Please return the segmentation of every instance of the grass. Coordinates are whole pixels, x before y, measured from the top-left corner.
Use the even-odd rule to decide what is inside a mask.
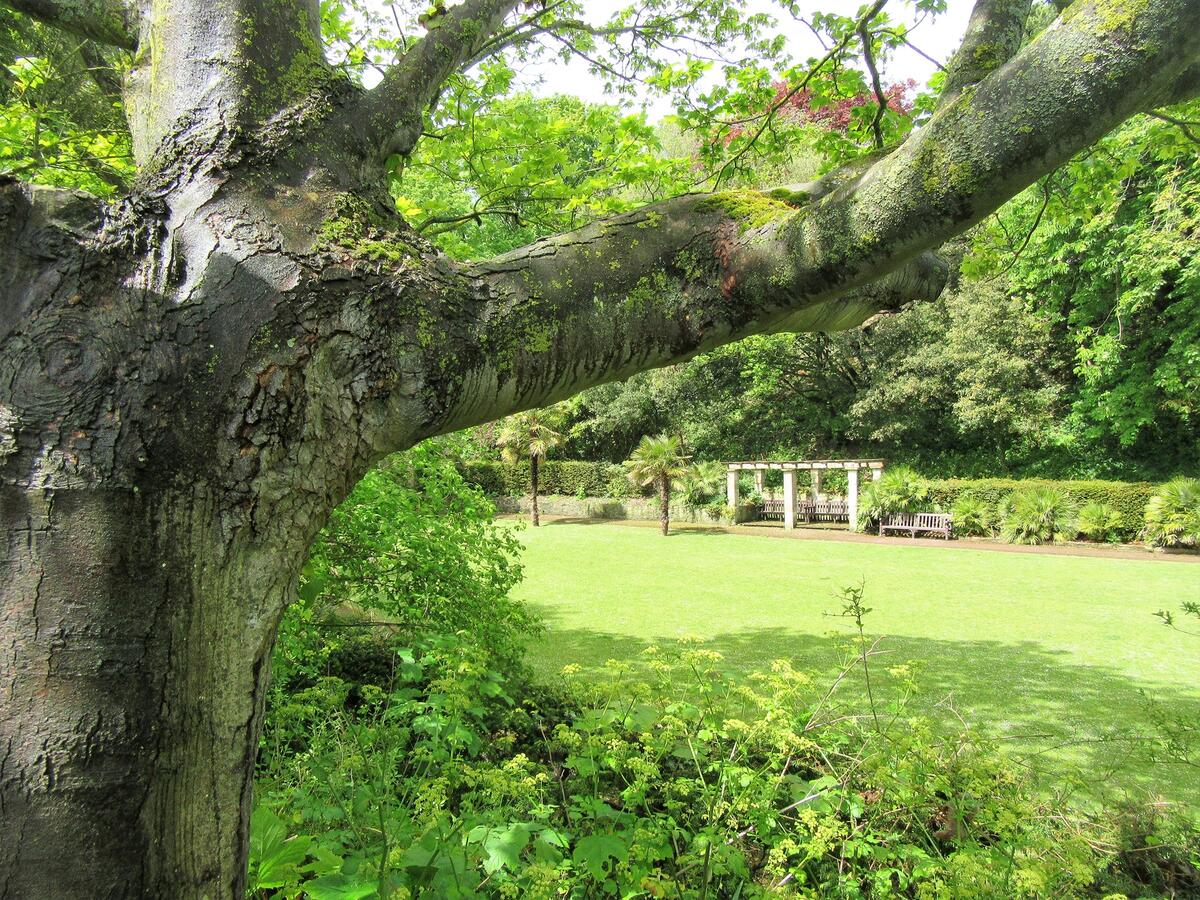
[[[1075,772],[1085,798],[1111,800],[1122,793],[1153,794],[1200,810],[1200,780],[1195,769],[1149,762],[1143,744],[1127,734],[1146,730],[1150,720],[1143,690],[1170,711],[1200,718],[1200,639],[1170,631],[1152,613],[1200,597],[1200,566],[1188,562],[1007,554],[966,549],[783,540],[720,533],[680,532],[664,538],[652,529],[606,524],[554,524],[522,531],[526,577],[516,592],[546,618],[549,633],[530,648],[533,665],[551,674],[570,662],[596,668],[609,659],[635,659],[647,644],[697,636],[722,653],[730,671],[739,675],[766,668],[773,659],[788,658],[797,666],[822,671],[836,663],[851,626],[840,617],[839,591],[847,585],[865,583],[869,633],[886,636],[878,671],[901,662],[920,661],[918,709],[943,721],[961,718],[997,738],[1048,787],[1070,786]],[[840,690],[862,691],[851,679]]]

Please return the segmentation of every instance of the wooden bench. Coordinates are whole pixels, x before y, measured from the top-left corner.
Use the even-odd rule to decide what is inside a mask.
[[[803,518],[806,523],[814,522],[833,522],[848,521],[849,507],[847,501],[801,501],[797,506],[797,516]]]
[[[882,535],[889,531],[907,531],[914,539],[919,532],[939,534],[948,541],[952,536],[952,516],[944,513],[902,513],[889,516],[880,524],[880,534]]]
[[[848,503],[844,501],[830,501],[814,502],[805,500],[797,502],[796,517],[806,522],[835,522],[848,520]],[[784,520],[785,502],[781,499],[764,498],[761,508],[761,517],[765,520]]]

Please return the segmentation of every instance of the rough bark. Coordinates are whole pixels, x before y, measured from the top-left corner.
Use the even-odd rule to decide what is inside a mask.
[[[670,488],[671,484],[669,476],[660,476],[659,482],[660,496],[660,521],[661,533],[665,536],[669,535],[670,513]]]
[[[966,88],[902,147],[822,180],[771,196],[750,192],[677,198],[478,265],[453,265],[396,221],[382,184],[380,121],[402,121],[405,88],[430,91],[426,70],[412,66],[383,94],[363,95],[328,71],[314,42],[316,4],[252,0],[154,0],[140,25],[139,59],[128,90],[143,175],[133,194],[108,208],[80,195],[0,181],[0,515],[7,552],[0,564],[0,671],[10,675],[0,696],[0,897],[241,897],[251,776],[268,648],[313,534],[372,462],[428,436],[550,402],[586,387],[675,361],[756,331],[848,328],[880,310],[938,293],[945,271],[931,251],[1133,114],[1193,90],[1200,45],[1200,5],[1188,0],[1078,0],[1058,23],[1007,63]],[[475,33],[445,47],[469,60]]]

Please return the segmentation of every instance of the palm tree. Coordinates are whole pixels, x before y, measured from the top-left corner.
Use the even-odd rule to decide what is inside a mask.
[[[528,458],[530,462],[531,490],[531,520],[534,527],[540,524],[538,503],[539,489],[539,466],[549,451],[560,444],[564,438],[555,428],[560,427],[561,412],[554,408],[519,413],[508,418],[503,423],[496,438],[496,443],[505,462],[515,463],[524,458]]]
[[[641,486],[658,485],[661,505],[660,518],[663,536],[669,533],[671,479],[683,476],[688,470],[687,456],[682,455],[679,438],[671,436],[650,437],[645,436],[631,454],[626,463],[630,479]]]

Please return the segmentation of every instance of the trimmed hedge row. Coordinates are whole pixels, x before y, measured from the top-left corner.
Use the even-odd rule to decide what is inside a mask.
[[[1135,538],[1145,525],[1145,507],[1157,486],[1153,484],[1093,480],[1059,481],[1040,479],[949,479],[928,481],[933,508],[949,511],[960,496],[967,495],[977,498],[994,508],[1018,490],[1043,484],[1063,490],[1076,508],[1090,501],[1102,502],[1117,510],[1121,516],[1120,537],[1127,540]],[[603,462],[546,460],[542,463],[539,480],[541,494],[620,499],[651,494],[651,490],[641,490],[629,481],[622,466]],[[463,464],[462,471],[466,480],[477,485],[488,495],[520,497],[530,493],[530,477],[528,461],[512,464],[493,461],[475,461]]]
[[[1156,485],[1144,482],[1136,483],[1092,480],[1058,481],[1039,479],[950,479],[929,481],[931,501],[939,509],[949,511],[960,496],[972,496],[994,508],[1018,490],[1041,485],[1062,490],[1076,509],[1091,501],[1104,503],[1117,511],[1121,518],[1118,535],[1125,540],[1134,539],[1145,525],[1145,507],[1156,489]]]
[[[583,497],[595,497],[619,499],[649,494],[630,482],[622,465],[595,462],[546,460],[541,464],[539,472],[539,493]],[[510,463],[487,461],[475,461],[462,464],[461,470],[465,480],[476,485],[486,493],[493,496],[523,496],[530,492],[530,468],[528,462]]]

